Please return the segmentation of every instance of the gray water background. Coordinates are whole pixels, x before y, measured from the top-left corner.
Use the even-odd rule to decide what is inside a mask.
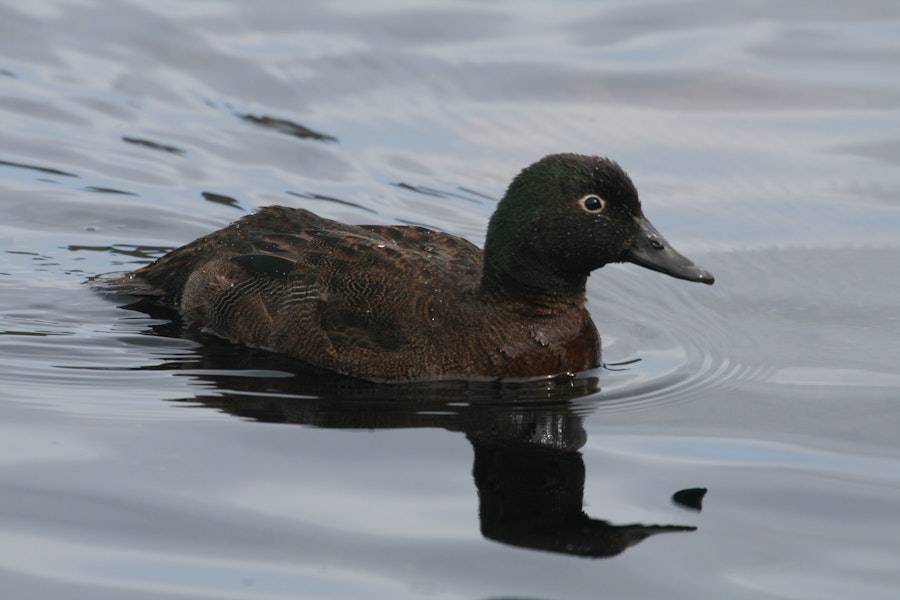
[[[0,2],[0,593],[9,598],[894,598],[900,583],[900,265],[900,6],[893,1],[715,2],[96,2]],[[562,405],[492,403],[491,393],[463,388],[393,391],[302,376],[279,359],[184,331],[165,316],[127,310],[86,283],[94,275],[133,268],[266,204],[287,204],[353,223],[413,223],[448,231],[481,244],[488,219],[511,176],[542,155],[560,150],[611,156],[632,174],[649,217],[677,248],[717,275],[712,289],[625,265],[609,266],[592,275],[587,295],[608,363],[642,359],[622,370],[599,370]],[[487,450],[539,432],[545,444],[571,443],[566,460],[583,461],[584,513],[613,525],[676,524],[697,530],[654,535],[609,558],[590,559],[498,541],[485,531],[487,488],[473,477]],[[700,512],[670,502],[677,489],[708,488]]]

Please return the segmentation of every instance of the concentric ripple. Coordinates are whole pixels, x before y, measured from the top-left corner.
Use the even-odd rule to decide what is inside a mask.
[[[606,306],[616,302],[628,307],[628,313],[619,314],[621,334],[604,336],[604,359],[609,361],[600,380],[601,391],[596,409],[603,411],[639,410],[666,404],[689,402],[696,397],[724,390],[738,381],[753,381],[765,379],[772,369],[752,359],[761,351],[760,343],[753,333],[725,320],[720,311],[710,308],[715,302],[714,294],[705,299],[702,294],[711,290],[705,288],[685,290],[681,283],[658,279],[647,281],[643,273],[616,273],[615,298],[605,301]],[[740,339],[741,354],[737,356],[733,351],[736,336]],[[602,334],[604,315],[595,314]],[[626,363],[636,358],[638,362],[617,367],[616,362]],[[626,298],[644,298],[627,303]]]

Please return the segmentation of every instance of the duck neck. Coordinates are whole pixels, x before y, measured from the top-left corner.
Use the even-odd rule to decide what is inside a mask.
[[[519,312],[526,312],[533,315],[551,317],[571,309],[584,307],[585,297],[586,276],[574,276],[566,273],[536,272],[533,266],[519,271],[524,276],[518,277],[512,272],[498,273],[485,269],[481,281],[481,289],[491,301],[509,305]]]

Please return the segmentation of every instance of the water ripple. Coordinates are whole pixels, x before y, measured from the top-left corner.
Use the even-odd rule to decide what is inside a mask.
[[[703,295],[708,289],[684,291],[683,284],[655,278],[648,280],[645,273],[627,273],[615,288],[616,297],[612,300],[629,306],[629,313],[623,317],[625,332],[604,349],[604,356],[614,364],[607,364],[607,372],[601,379],[601,392],[597,409],[603,411],[641,410],[667,404],[684,403],[742,381],[759,381],[767,378],[773,369],[747,360],[747,356],[756,356],[760,350],[757,339],[734,323],[726,321],[720,312],[709,310],[704,305]],[[617,371],[612,357],[625,345],[634,346],[630,358],[641,361]],[[737,355],[730,351],[736,338],[741,340],[743,353]]]

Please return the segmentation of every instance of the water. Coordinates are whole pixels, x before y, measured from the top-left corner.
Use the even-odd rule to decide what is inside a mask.
[[[696,2],[362,3],[93,3],[62,1],[0,6],[0,203],[0,430],[0,583],[4,597],[55,598],[697,598],[891,598],[896,594],[900,491],[898,298],[900,294],[900,78],[900,12],[893,2]],[[96,274],[128,270],[266,204],[287,204],[353,223],[413,223],[439,228],[481,243],[489,216],[512,175],[541,155],[561,151],[610,155],[632,174],[651,220],[679,250],[716,274],[715,287],[693,285],[628,265],[609,266],[591,276],[588,299],[609,363],[641,361],[539,385],[376,386],[298,371],[291,362],[185,330],[164,315],[126,310],[85,283]],[[674,493],[706,487],[700,511],[672,501]]]

